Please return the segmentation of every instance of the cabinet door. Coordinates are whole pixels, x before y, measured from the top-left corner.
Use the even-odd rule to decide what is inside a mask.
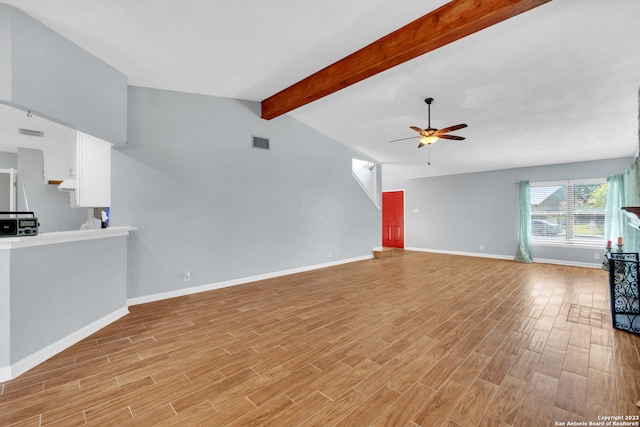
[[[45,183],[58,183],[68,179],[74,176],[75,160],[74,162],[77,136],[77,131],[69,129],[66,142],[50,141],[45,142],[43,147],[44,163],[44,173]]]
[[[78,132],[76,156],[76,189],[75,193],[76,203],[77,207],[110,207],[111,158],[111,148],[112,144],[92,136]]]
[[[73,167],[70,161],[70,156],[71,144],[50,143],[45,145],[43,150],[44,156],[44,175],[46,183],[54,183],[63,181],[71,177],[71,168]]]

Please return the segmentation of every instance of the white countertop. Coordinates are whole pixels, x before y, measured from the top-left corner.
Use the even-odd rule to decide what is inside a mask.
[[[129,226],[116,226],[102,229],[64,231],[58,232],[51,232],[41,233],[35,236],[13,237],[6,237],[0,238],[0,250],[55,244],[79,241],[122,236],[128,235],[130,231],[134,231],[138,228]]]

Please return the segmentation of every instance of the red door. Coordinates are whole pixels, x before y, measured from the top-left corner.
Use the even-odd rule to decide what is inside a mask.
[[[391,247],[404,248],[404,191],[382,192],[382,229],[383,235],[382,242],[383,246]]]

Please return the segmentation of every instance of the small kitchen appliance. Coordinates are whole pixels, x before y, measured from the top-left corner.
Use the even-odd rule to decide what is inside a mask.
[[[24,211],[20,212],[16,211],[17,212],[0,212],[0,238],[5,237],[11,237],[34,236],[38,234],[38,227],[39,225],[38,220],[35,216],[34,212],[28,211],[30,212]],[[6,219],[5,216],[9,216]]]

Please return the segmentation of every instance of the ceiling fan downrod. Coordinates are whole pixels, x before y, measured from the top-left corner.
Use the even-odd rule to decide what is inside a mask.
[[[434,100],[434,99],[429,97],[425,99],[425,103],[427,103],[428,107],[428,129],[432,128],[431,127],[430,122],[430,108],[431,104]]]

